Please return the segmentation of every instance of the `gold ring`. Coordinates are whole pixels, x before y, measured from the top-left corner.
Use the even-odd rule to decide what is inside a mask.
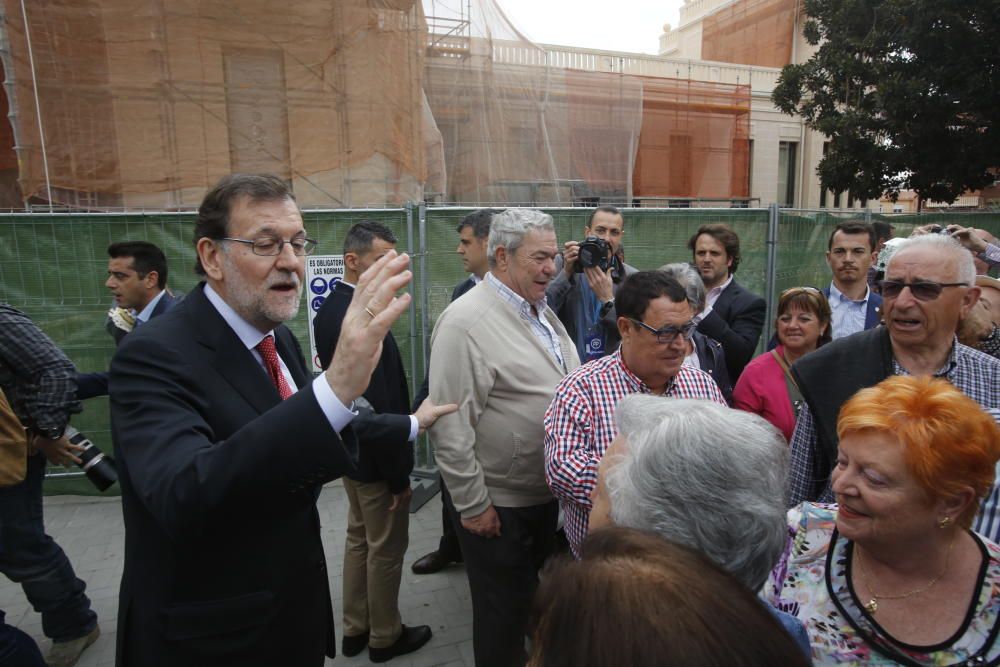
[[[372,318],[374,319],[376,317],[375,313],[373,313],[371,309],[367,307],[363,308],[367,314]]]

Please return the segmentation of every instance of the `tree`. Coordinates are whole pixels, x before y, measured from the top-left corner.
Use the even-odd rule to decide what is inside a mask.
[[[855,198],[878,199],[884,192],[895,198],[904,187],[916,191],[922,198],[950,202],[964,191],[978,189],[992,182],[989,170],[1000,166],[1000,0],[805,0],[804,37],[819,50],[805,63],[785,65],[771,99],[782,112],[801,115],[807,126],[828,136],[830,143],[817,170],[824,187],[836,191],[850,191]]]

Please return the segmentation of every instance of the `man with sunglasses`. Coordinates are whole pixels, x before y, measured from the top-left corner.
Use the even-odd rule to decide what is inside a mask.
[[[222,179],[203,199],[195,224],[196,271],[205,278],[177,307],[126,337],[111,364],[111,415],[125,526],[125,554],[119,603],[116,664],[120,667],[158,667],[223,665],[319,667],[335,653],[334,622],[316,500],[323,484],[356,469],[358,444],[349,425],[357,414],[350,407],[368,386],[384,337],[410,299],[393,295],[409,281],[408,258],[390,251],[359,278],[329,369],[313,379],[295,337],[284,323],[296,317],[301,298],[306,256],[316,244],[306,234],[302,216],[285,182],[274,176],[236,174]]]
[[[600,461],[617,433],[614,415],[616,405],[623,396],[635,393],[647,393],[673,398],[701,398],[727,405],[712,375],[684,364],[690,340],[698,327],[686,291],[675,279],[661,271],[640,271],[626,278],[617,295],[617,327],[622,339],[621,348],[611,355],[585,364],[565,377],[559,385],[545,416],[545,472],[549,486],[564,512],[566,535],[575,557],[587,533],[588,520]]]
[[[952,239],[941,235],[913,236],[900,244],[886,267],[885,280],[881,281],[884,326],[839,339],[798,360],[791,368],[806,403],[798,417],[791,444],[789,507],[804,501],[833,502],[829,479],[837,457],[836,421],[841,405],[859,389],[872,386],[893,374],[942,376],[1000,419],[1000,361],[959,343],[955,334],[959,321],[968,316],[981,291],[976,285],[971,255]],[[995,540],[1000,530],[1000,521],[993,518],[993,505],[989,500],[973,528]]]

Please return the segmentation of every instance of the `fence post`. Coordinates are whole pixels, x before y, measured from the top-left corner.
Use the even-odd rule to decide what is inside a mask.
[[[866,223],[871,224],[872,212],[870,207],[866,207],[864,213],[864,219]]]
[[[428,365],[429,349],[429,317],[428,310],[429,294],[427,264],[426,205],[422,200],[418,205],[419,255],[419,264],[420,286],[419,290],[421,319],[420,326],[422,338],[422,359],[423,367],[426,371]]]
[[[416,300],[411,298],[408,308],[408,316],[410,348],[411,391],[414,396],[421,385],[421,378],[417,362],[417,345],[418,333],[416,315]],[[407,250],[412,259],[415,252],[414,240],[413,211],[414,207],[413,202],[406,202],[405,206],[407,241]],[[424,344],[421,335],[420,345]]]
[[[766,310],[763,339],[766,348],[766,341],[770,340],[773,333],[774,311],[776,304],[775,294],[776,290],[776,263],[780,213],[778,203],[771,203],[768,208],[768,224],[766,245],[767,249],[765,275],[766,297]]]

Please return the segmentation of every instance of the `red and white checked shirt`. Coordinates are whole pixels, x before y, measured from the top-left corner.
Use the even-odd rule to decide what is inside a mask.
[[[544,420],[545,435],[544,444],[546,481],[564,512],[566,537],[576,557],[586,535],[591,504],[590,495],[596,485],[599,462],[617,434],[614,416],[615,408],[622,397],[635,393],[651,393],[651,389],[627,368],[619,350],[613,354],[580,366],[564,378],[556,388],[554,398],[547,411]],[[712,375],[683,365],[664,393],[664,397],[703,399],[727,405]]]

